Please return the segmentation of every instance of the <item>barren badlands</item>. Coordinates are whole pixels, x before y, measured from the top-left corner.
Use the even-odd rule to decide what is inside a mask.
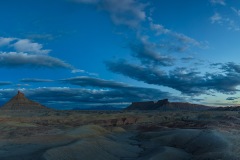
[[[87,160],[132,160],[136,159],[143,160],[216,160],[235,160],[240,159],[240,140],[239,136],[240,122],[240,113],[231,111],[197,111],[193,112],[187,111],[179,111],[175,112],[171,111],[162,112],[152,111],[73,111],[55,111],[51,110],[33,111],[22,111],[0,110],[0,160],[27,160],[31,159],[38,160],[76,160],[80,159]]]
[[[20,92],[15,96],[0,109],[0,160],[136,160],[134,159],[143,160],[240,160],[240,112],[236,111],[219,110],[189,110],[190,107],[206,108],[203,106],[198,106],[187,103],[171,103],[166,100],[162,100],[157,102],[134,103],[130,106],[134,108],[139,106],[143,109],[145,109],[147,103],[154,108],[164,105],[164,110],[133,110],[109,111],[60,111],[50,109],[26,98],[23,93]],[[166,107],[179,109],[172,111],[166,109]],[[186,110],[179,110],[183,106]]]

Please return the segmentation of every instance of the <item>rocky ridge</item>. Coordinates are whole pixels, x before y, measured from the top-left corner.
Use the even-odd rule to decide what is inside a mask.
[[[128,110],[207,110],[211,108],[211,107],[203,105],[187,103],[188,102],[169,102],[168,99],[164,99],[156,102],[152,101],[140,102],[134,102],[129,106],[125,109]]]

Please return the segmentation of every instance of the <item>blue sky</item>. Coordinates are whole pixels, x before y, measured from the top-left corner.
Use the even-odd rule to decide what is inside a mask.
[[[233,0],[161,0],[157,1],[137,0],[38,0],[2,0],[0,4],[0,71],[1,75],[0,82],[0,104],[3,104],[19,90],[23,91],[28,97],[50,107],[64,109],[94,107],[100,105],[108,105],[120,107],[125,107],[133,101],[159,100],[167,97],[172,101],[185,101],[217,106],[238,105],[240,101],[239,89],[240,81],[240,65],[239,60],[240,44],[240,3]]]

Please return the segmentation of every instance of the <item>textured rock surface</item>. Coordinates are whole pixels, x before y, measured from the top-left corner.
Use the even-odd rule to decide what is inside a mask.
[[[142,110],[149,110],[153,108],[155,104],[153,101],[149,101],[145,102],[134,102],[126,109],[133,110],[137,109]]]
[[[40,104],[36,102],[30,100],[26,98],[24,94],[22,92],[18,91],[18,94],[15,96],[9,101],[1,107],[1,109],[6,110],[32,110],[47,109],[45,106],[43,106]]]
[[[240,154],[240,114],[236,112],[210,111],[176,111],[172,112],[144,111],[129,111],[113,112],[107,111],[103,112],[87,111],[70,111],[40,110],[36,111],[28,110],[19,111],[11,110],[0,110],[0,160],[54,160],[83,159],[106,160],[104,159],[115,160],[146,160],[150,159],[155,160],[218,160],[239,160]]]

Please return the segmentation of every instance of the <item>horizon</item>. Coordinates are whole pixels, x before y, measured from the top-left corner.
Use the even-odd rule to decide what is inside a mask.
[[[0,69],[1,73],[0,86],[0,107],[21,90],[28,98],[51,108],[62,109],[83,108],[101,106],[125,107],[133,102],[144,101],[156,101],[167,98],[171,102],[186,102],[211,106],[238,106],[240,102],[240,65],[238,55],[240,48],[239,44],[240,38],[240,3],[230,0],[185,0],[181,1],[173,0],[161,0],[157,1],[137,0],[39,0],[35,1],[27,0],[0,1],[0,18],[2,22],[0,29]]]
[[[238,105],[232,106],[212,106],[199,104],[195,103],[196,104],[184,101],[180,102],[181,101],[170,101],[167,99],[159,99],[161,100],[151,101],[153,100],[145,101],[135,101],[128,104],[127,105],[127,106],[116,107],[116,106],[100,104],[101,105],[97,105],[90,107],[75,107],[66,109],[64,108],[56,108],[45,106],[36,101],[32,101],[35,102],[36,102],[40,105],[50,109],[63,110],[95,110],[115,110],[117,111],[122,109],[126,109],[128,108],[135,103],[139,103],[154,102],[152,103],[156,104],[160,101],[162,101],[166,100],[170,103],[176,103],[181,104],[181,103],[185,104],[185,103],[197,105],[202,106],[213,108],[217,108],[233,107],[239,107]],[[21,94],[26,98],[31,101],[32,100],[25,96],[25,95],[22,91],[18,90],[16,95],[15,95],[12,97],[6,102],[2,104],[0,104],[0,108],[2,107],[11,101],[12,99],[20,94]],[[138,108],[138,106],[136,106],[134,107]],[[145,107],[150,107],[148,106],[147,106]],[[207,108],[206,110],[208,110]],[[105,109],[104,108],[105,106]]]

